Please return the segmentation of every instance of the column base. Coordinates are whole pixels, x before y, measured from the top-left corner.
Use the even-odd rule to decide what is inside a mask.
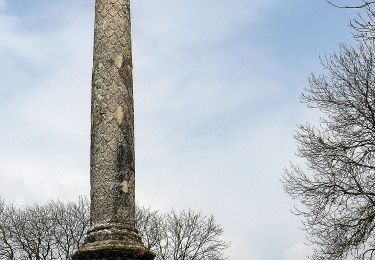
[[[101,243],[93,244],[87,244],[80,248],[72,257],[73,260],[154,260],[155,255],[146,248],[142,246],[137,247],[119,243],[119,241],[106,241]]]
[[[89,231],[84,245],[78,249],[78,250],[72,257],[73,260],[152,260],[155,258],[155,254],[145,247],[142,242],[140,237],[135,230],[124,229],[117,226],[101,226],[93,228]]]

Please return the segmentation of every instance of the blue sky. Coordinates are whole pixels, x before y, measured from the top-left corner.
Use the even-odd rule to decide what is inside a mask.
[[[284,194],[280,181],[284,167],[294,158],[293,132],[298,122],[316,121],[318,113],[307,109],[299,103],[299,97],[311,72],[320,72],[319,55],[331,54],[341,42],[353,43],[348,23],[356,15],[354,11],[334,9],[323,0],[306,1],[296,0],[233,0],[229,1],[197,0],[138,0],[132,2],[136,127],[137,201],[161,210],[191,208],[214,215],[225,230],[225,238],[233,244],[226,254],[232,259],[265,260],[301,260],[309,251],[298,220],[289,210],[296,204]],[[43,202],[50,199],[73,200],[89,191],[90,82],[91,78],[94,1],[82,0],[0,0],[0,196],[21,205]]]

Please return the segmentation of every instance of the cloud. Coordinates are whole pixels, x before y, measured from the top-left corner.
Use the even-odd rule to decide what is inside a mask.
[[[59,163],[44,156],[35,156],[31,155],[21,156],[6,156],[2,155],[0,161],[0,172],[1,180],[0,184],[1,196],[20,205],[29,205],[35,203],[41,203],[47,200],[52,199],[75,200],[79,194],[86,194],[89,187],[88,178],[83,178],[88,170],[84,172],[78,172],[80,170],[70,164],[66,165],[64,159]]]
[[[6,0],[0,0],[0,11],[5,10],[7,6]]]
[[[228,253],[232,259],[267,260],[284,258],[291,260],[304,253],[301,244],[290,245],[305,238],[297,228],[297,221],[290,213],[291,202],[283,192],[280,181],[282,169],[293,156],[294,147],[292,135],[295,124],[310,115],[298,102],[298,96],[305,85],[305,76],[310,66],[290,67],[279,56],[257,42],[253,33],[259,23],[288,9],[284,2],[277,0],[257,1],[235,0],[231,1],[164,0],[160,1],[133,1],[133,44],[134,56],[137,187],[137,200],[160,210],[191,208],[215,215],[217,221],[223,225],[225,237],[233,243]],[[93,4],[86,1],[71,0],[60,2],[40,0],[31,8],[19,13],[0,12],[0,105],[0,141],[2,148],[0,152],[0,195],[21,204],[40,202],[53,198],[71,200],[82,194],[88,194],[89,188],[90,89],[93,33]],[[292,56],[287,50],[277,50]],[[41,9],[37,16],[34,9]]]
[[[274,236],[271,230],[287,219],[289,212],[283,199],[276,208],[272,199],[281,193],[278,180],[283,161],[287,160],[292,149],[286,140],[291,133],[290,120],[285,115],[296,109],[294,105],[290,107],[283,102],[290,98],[285,89],[290,81],[299,82],[296,77],[286,72],[274,57],[250,44],[227,40],[239,32],[235,29],[255,20],[264,6],[258,2],[236,1],[231,4],[218,2],[216,11],[211,10],[211,5],[197,1],[166,1],[158,3],[133,3],[135,24],[134,39],[137,171],[137,195],[140,202],[164,210],[191,207],[215,215],[224,228],[226,239],[232,241],[232,247],[228,252],[232,258],[251,259],[264,259],[259,234],[264,230],[267,239]],[[0,56],[7,61],[2,74],[7,82],[0,89],[3,94],[0,101],[6,108],[0,112],[1,122],[9,122],[0,128],[0,141],[5,149],[0,151],[0,189],[4,198],[23,204],[42,202],[51,198],[70,200],[83,193],[88,194],[89,130],[90,86],[92,39],[92,13],[70,1],[53,15],[62,22],[40,30],[27,28],[28,17],[7,14],[0,17],[0,37],[7,40],[0,42]],[[169,16],[161,15],[162,6],[172,9]],[[278,213],[280,218],[266,218],[261,215],[273,216]],[[266,186],[270,191],[260,196]],[[60,18],[63,12],[69,19]],[[278,255],[281,248],[273,254]]]
[[[302,243],[298,243],[286,250],[285,255],[285,260],[296,260],[307,259],[308,256],[311,252],[311,247],[308,246]]]
[[[1,165],[0,170],[2,195],[7,199],[26,203],[41,202],[51,198],[72,199],[80,194],[88,194],[89,133],[90,85],[92,38],[92,17],[87,10],[75,4],[74,12],[67,15],[70,19],[58,27],[42,29],[25,29],[30,17],[5,14],[0,14],[0,38],[5,39],[0,42],[1,70],[0,74],[3,80],[0,89],[0,102],[3,108],[0,112],[0,118],[2,122],[8,122],[0,127],[1,142],[4,149],[0,150]],[[70,6],[66,5],[64,11],[68,12]],[[59,13],[64,10],[60,8]]]

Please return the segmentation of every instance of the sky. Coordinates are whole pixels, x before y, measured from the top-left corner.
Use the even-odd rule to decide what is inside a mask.
[[[224,229],[224,239],[232,243],[226,253],[230,259],[259,260],[303,260],[311,249],[305,245],[306,240],[299,219],[289,211],[297,204],[284,193],[281,181],[284,167],[295,161],[293,135],[298,123],[318,121],[319,113],[307,109],[298,101],[310,74],[322,72],[318,58],[337,50],[340,43],[354,44],[348,22],[357,15],[355,11],[332,8],[323,0],[229,0],[138,0],[132,2],[132,13],[134,77],[137,200],[139,204],[166,211],[172,208],[179,210],[190,208],[214,216]],[[94,18],[94,0],[0,0],[0,196],[21,206],[56,199],[67,201],[89,194],[90,98]]]

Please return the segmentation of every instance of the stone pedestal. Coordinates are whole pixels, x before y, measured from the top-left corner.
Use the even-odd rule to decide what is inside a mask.
[[[74,255],[73,260],[154,260],[155,255],[151,253],[143,250],[145,248],[131,248],[127,245],[121,245],[116,242],[112,244],[102,245],[87,245],[83,248],[82,248]]]
[[[73,260],[154,260],[155,255],[144,246],[139,235],[138,235],[136,230],[131,230],[123,229],[120,227],[113,226],[111,227],[104,227],[90,230],[87,235],[85,244],[77,251],[73,257]]]
[[[155,256],[143,244],[135,228],[135,163],[134,140],[134,115],[131,36],[130,5],[130,0],[96,0],[96,9],[94,43],[93,78],[92,76],[91,139],[90,174],[91,188],[91,228],[88,233],[84,245],[72,256],[74,260],[103,260],[107,259],[120,260],[152,260]]]

